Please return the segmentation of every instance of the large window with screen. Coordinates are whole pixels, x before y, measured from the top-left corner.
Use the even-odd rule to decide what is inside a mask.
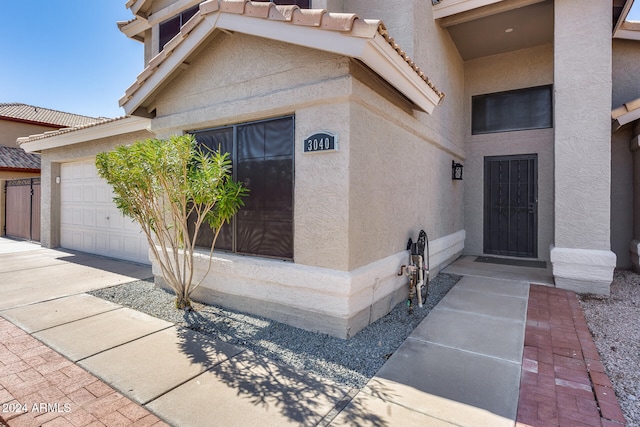
[[[551,128],[553,124],[552,97],[552,86],[546,86],[535,87],[503,92],[472,96],[472,134],[481,134],[532,129]]]
[[[195,136],[198,143],[209,149],[230,153],[233,166],[234,179],[243,183],[251,191],[245,199],[245,205],[234,218],[231,224],[223,226],[216,243],[216,248],[242,254],[256,255],[293,260],[293,197],[294,175],[294,116],[288,116],[275,119],[241,124],[219,128],[192,132]],[[210,246],[214,234],[209,230],[203,230],[196,243],[200,246]]]

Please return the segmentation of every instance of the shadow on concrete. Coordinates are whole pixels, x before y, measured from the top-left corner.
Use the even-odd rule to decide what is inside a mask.
[[[137,263],[135,262],[105,257],[67,249],[58,248],[54,251],[64,254],[56,258],[62,261],[70,263],[98,269],[112,273],[124,275],[138,279],[145,279],[152,278],[153,274],[151,269],[151,265]]]
[[[179,334],[181,351],[188,356],[192,363],[197,363],[208,369],[220,383],[235,390],[234,397],[249,403],[256,412],[263,412],[270,417],[282,418],[303,425],[329,425],[336,415],[351,402],[357,391],[320,378],[313,374],[295,370],[247,350],[238,353],[221,362],[219,358],[210,357],[219,350],[210,346],[217,346],[216,342],[203,335],[184,329]],[[384,427],[389,424],[379,416],[367,412],[365,408],[354,402],[350,405],[348,413],[344,414],[341,421],[343,425]],[[208,327],[216,327],[214,322],[193,311],[185,312],[185,320],[189,323],[209,323]],[[376,395],[383,396],[387,394],[385,390],[374,387]],[[216,403],[219,405],[234,404],[223,400]],[[241,422],[243,414],[239,413],[237,422]],[[224,392],[217,397],[224,400]]]

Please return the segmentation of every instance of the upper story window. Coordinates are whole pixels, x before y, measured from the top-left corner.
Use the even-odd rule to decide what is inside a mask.
[[[179,33],[180,29],[199,9],[199,5],[197,5],[185,10],[172,18],[159,24],[159,51],[162,51],[167,42],[168,42]]]
[[[309,9],[310,7],[310,0],[255,0],[253,1],[268,2],[272,2],[277,4],[278,5],[296,5],[302,9]]]
[[[472,98],[472,134],[480,134],[535,129],[549,128],[553,127],[552,94],[552,86],[549,85],[503,92],[474,96]]]

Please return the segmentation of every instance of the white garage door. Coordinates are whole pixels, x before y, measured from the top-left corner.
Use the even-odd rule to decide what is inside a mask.
[[[145,235],[137,224],[120,213],[113,202],[111,188],[103,179],[99,177],[93,160],[80,162],[66,163],[61,164],[61,247],[126,260],[149,264],[148,245]]]

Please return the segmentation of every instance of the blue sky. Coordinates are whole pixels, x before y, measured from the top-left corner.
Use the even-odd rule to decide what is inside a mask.
[[[118,100],[143,68],[143,44],[128,38],[118,30],[116,22],[132,19],[131,12],[124,7],[126,0],[29,0],[25,1],[3,1],[0,10],[4,18],[0,30],[0,102],[19,102],[51,109],[90,116],[117,117],[125,114],[118,104]]]
[[[636,0],[633,5],[627,17],[627,20],[632,21],[640,21],[640,0]]]
[[[24,0],[22,1],[3,1],[0,10],[5,18],[0,26],[0,76],[0,102],[18,102],[73,113],[91,116],[118,117],[125,112],[118,106],[118,100],[143,67],[143,47],[141,43],[129,39],[117,29],[116,22],[129,20],[133,15],[125,7],[125,0]],[[627,19],[640,22],[640,0],[637,0]]]

